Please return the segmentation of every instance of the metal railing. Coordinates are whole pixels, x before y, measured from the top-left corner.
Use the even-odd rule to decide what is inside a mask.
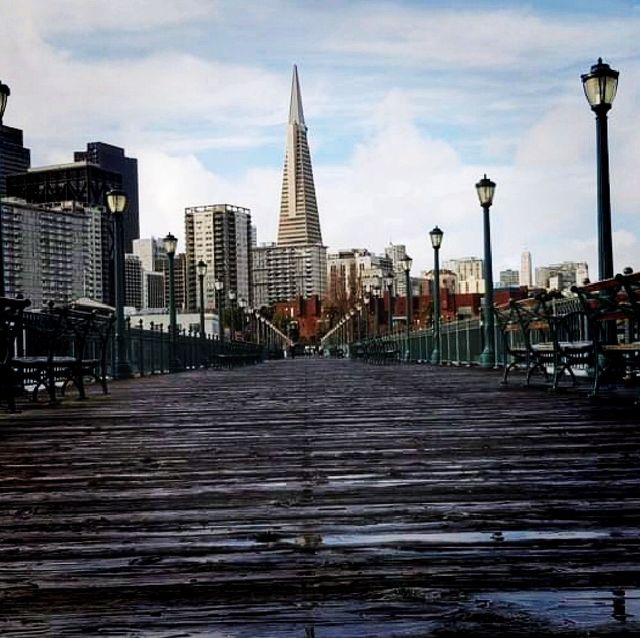
[[[251,342],[226,340],[222,342],[209,336],[201,337],[196,331],[178,331],[176,337],[174,370],[187,370],[213,366],[228,366],[259,361],[269,354],[266,346]],[[141,376],[171,372],[172,348],[170,331],[161,324],[145,328],[142,323],[132,326],[130,321],[125,321],[125,335],[128,359],[134,374]],[[47,319],[46,315],[36,312],[24,312],[22,335],[17,341],[16,348],[17,353],[28,357],[47,355],[50,345],[43,340],[46,336],[42,329],[42,324]],[[83,358],[100,360],[104,347],[106,350],[106,360],[107,376],[113,379],[116,366],[116,345],[113,330],[104,335],[93,333],[88,334],[84,346]],[[75,356],[76,343],[73,338],[58,340],[55,355]]]
[[[338,339],[328,346],[330,353],[342,356],[360,357],[367,350],[382,353],[401,362],[412,363],[428,363],[435,346],[435,338],[433,328],[408,332],[400,332],[375,338],[341,343]],[[480,356],[484,349],[484,326],[480,317],[442,323],[440,329],[440,350],[442,363],[453,365],[472,365],[479,364]],[[579,298],[565,298],[551,301],[554,316],[561,316],[580,309]],[[494,328],[495,354],[495,366],[507,365],[509,360],[498,324]],[[587,326],[585,321],[583,338],[588,339]]]

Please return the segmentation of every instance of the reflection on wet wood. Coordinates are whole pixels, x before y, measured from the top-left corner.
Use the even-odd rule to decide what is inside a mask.
[[[113,395],[0,418],[1,535],[0,540],[0,631],[8,635],[309,636],[422,636],[429,631],[525,635],[529,631],[581,628],[589,614],[610,633],[632,626],[638,612],[640,441],[637,406],[591,402],[572,393],[551,396],[534,389],[498,389],[496,374],[475,370],[420,367],[370,367],[351,362],[295,359],[228,371],[203,371],[113,384]],[[527,592],[539,592],[528,604]],[[221,633],[204,633],[221,626]]]

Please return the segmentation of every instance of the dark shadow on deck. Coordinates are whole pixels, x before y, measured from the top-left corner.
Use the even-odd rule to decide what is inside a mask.
[[[112,396],[0,417],[0,475],[2,482],[0,561],[0,634],[14,636],[109,636],[331,637],[457,635],[582,635],[595,628],[609,636],[638,626],[639,600],[640,442],[637,407],[591,402],[577,395],[498,387],[499,373],[413,366],[374,367],[343,360],[297,359],[226,371],[201,371],[112,384]]]

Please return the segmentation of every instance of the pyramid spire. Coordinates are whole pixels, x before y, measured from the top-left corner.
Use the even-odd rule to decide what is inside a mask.
[[[294,65],[293,69],[293,73],[291,93],[290,111],[289,118],[289,124],[298,124],[305,127],[302,103],[299,84],[297,65]]]
[[[283,175],[278,237],[277,243],[281,245],[301,246],[322,244],[318,211],[309,149],[307,139],[307,129],[304,120],[297,68],[294,64],[289,119],[287,130],[287,137]]]

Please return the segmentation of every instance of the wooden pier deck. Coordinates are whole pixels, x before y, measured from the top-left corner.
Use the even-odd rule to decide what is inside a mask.
[[[592,402],[574,393],[550,395],[540,389],[499,388],[497,373],[470,369],[369,365],[345,360],[294,359],[231,370],[207,370],[114,383],[111,395],[0,417],[0,636],[96,636],[256,638],[375,638],[441,636],[634,635],[640,627],[640,408],[625,403]]]

